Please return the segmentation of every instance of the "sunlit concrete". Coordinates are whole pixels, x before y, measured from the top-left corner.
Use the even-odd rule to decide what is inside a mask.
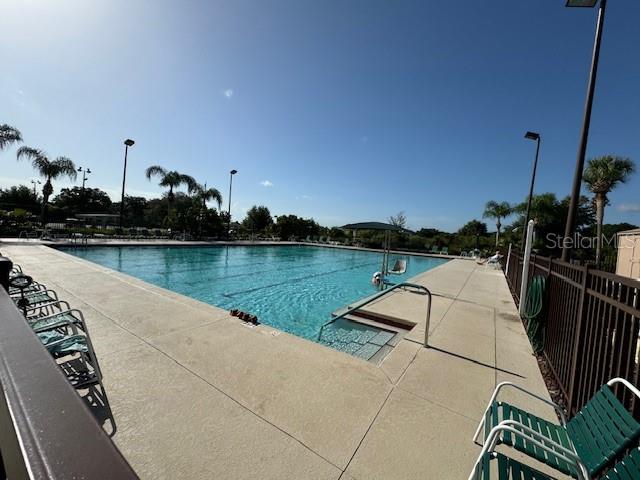
[[[251,329],[222,310],[41,245],[0,245],[1,252],[23,266],[24,272],[49,286],[85,314],[105,377],[104,382],[118,427],[114,440],[142,478],[301,479],[445,479],[466,478],[480,449],[470,439],[495,383],[508,379],[523,384],[544,396],[548,395],[502,273],[468,260],[454,260],[412,279],[434,292],[428,348],[424,348],[426,296],[408,292],[397,292],[365,308],[371,312],[403,322],[413,328],[378,366],[263,325]],[[517,399],[524,408],[536,409],[529,399]]]

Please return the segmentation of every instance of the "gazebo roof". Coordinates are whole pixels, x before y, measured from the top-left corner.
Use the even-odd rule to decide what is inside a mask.
[[[346,229],[355,230],[381,230],[411,232],[408,230],[391,224],[380,222],[362,222],[358,223],[354,223],[345,225],[340,228]]]

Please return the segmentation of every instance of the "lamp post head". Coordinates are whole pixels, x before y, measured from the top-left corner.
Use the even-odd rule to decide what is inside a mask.
[[[231,176],[232,175],[235,175],[237,172],[238,171],[234,169],[230,171]]]
[[[594,7],[597,3],[598,0],[567,0],[566,5],[566,7]]]
[[[87,174],[91,174],[92,173],[90,169],[88,168],[86,171]]]
[[[124,144],[128,147],[129,147],[133,146],[135,142],[131,139],[128,139],[124,141]]]
[[[527,131],[525,135],[526,140],[527,139],[534,140],[538,140],[540,139],[540,135],[537,133],[529,131]]]
[[[81,166],[79,167],[78,167],[77,171],[80,172],[84,171],[83,170]]]

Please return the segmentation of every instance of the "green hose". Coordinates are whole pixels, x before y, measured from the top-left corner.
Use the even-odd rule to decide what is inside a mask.
[[[533,277],[528,289],[524,312],[524,316],[527,320],[527,333],[531,343],[534,353],[538,354],[543,351],[546,322],[546,300],[547,278],[541,274]]]

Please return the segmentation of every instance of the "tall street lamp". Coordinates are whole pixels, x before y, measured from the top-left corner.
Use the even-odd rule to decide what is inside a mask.
[[[85,187],[86,181],[88,177],[87,176],[87,175],[92,173],[90,169],[90,168],[83,169],[82,165],[77,170],[78,172],[82,172],[83,173],[82,186],[82,194],[84,198]]]
[[[31,181],[29,182],[33,184],[33,192],[34,196],[37,196],[36,188],[36,184],[37,185],[41,184],[41,181],[32,179],[33,180],[29,180]]]
[[[563,246],[561,259],[568,262],[570,251],[569,240],[572,236],[575,228],[578,206],[580,198],[580,193],[590,124],[593,100],[595,89],[599,57],[605,14],[606,0],[600,0],[600,4],[592,56],[592,60],[584,112],[583,122],[577,156],[572,188],[563,241]],[[566,7],[594,7],[598,2],[598,0],[567,0]]]
[[[233,169],[230,172],[230,186],[229,190],[228,211],[228,218],[227,235],[230,236],[231,211],[231,205],[232,183],[233,177],[237,172],[237,170]]]
[[[521,249],[525,249],[526,231],[526,227],[528,224],[530,217],[530,212],[535,181],[541,138],[540,134],[531,131],[527,131],[524,138],[536,141],[537,143],[535,158],[534,162],[529,193],[526,212],[522,241],[521,245]]]
[[[124,140],[125,147],[124,166],[123,175],[122,190],[120,210],[119,223],[119,227],[122,228],[123,224],[124,207],[125,193],[126,171],[127,167],[127,160],[128,148],[134,145],[134,141],[130,139]]]

